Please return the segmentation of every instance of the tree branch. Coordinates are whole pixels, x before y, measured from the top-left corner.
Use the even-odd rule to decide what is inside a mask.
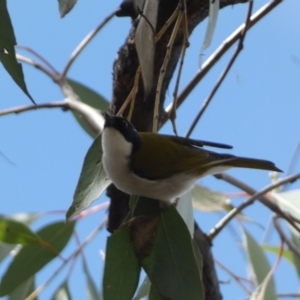
[[[258,192],[254,194],[247,200],[239,206],[231,210],[224,218],[219,221],[213,229],[212,228],[208,234],[207,234],[210,239],[213,240],[222,229],[239,213],[245,208],[254,203],[254,201],[262,196],[268,192],[272,191],[273,189],[282,185],[288,182],[292,182],[300,178],[300,173],[298,173],[287,177],[280,180],[267,186]],[[293,227],[295,227],[294,221],[293,223]],[[299,228],[297,228],[298,230],[299,232]]]

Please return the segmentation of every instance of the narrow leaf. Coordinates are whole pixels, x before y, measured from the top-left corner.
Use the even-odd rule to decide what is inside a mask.
[[[263,289],[259,292],[259,296],[264,296],[260,299],[269,300],[273,300],[277,298],[276,295],[275,285],[272,274],[267,278],[268,274],[270,273],[271,269],[270,265],[264,253],[262,248],[243,227],[243,231],[246,248],[248,259],[252,270],[253,276],[258,286],[261,285],[260,289]]]
[[[156,290],[153,285],[151,285],[149,295],[149,300],[164,300],[158,293]]]
[[[226,208],[230,200],[228,197],[221,193],[214,191],[211,190],[205,187],[198,185],[196,185],[192,190],[192,195],[193,207],[196,209],[203,211],[211,212],[222,211]]]
[[[80,176],[73,198],[73,202],[66,215],[67,219],[69,219],[89,207],[94,201],[98,199],[105,189],[111,184],[111,180],[107,176],[104,170],[102,163],[102,154],[101,135],[99,135],[93,142],[86,155],[84,161]]]
[[[68,286],[68,282],[66,281],[61,285],[60,285],[58,289],[55,292],[52,298],[52,300],[72,300],[72,297]]]
[[[15,300],[26,299],[35,289],[35,283],[34,276],[32,276],[29,278],[17,287],[13,292],[9,294],[9,300]],[[36,299],[38,298],[33,298]]]
[[[108,238],[103,282],[103,296],[104,300],[117,300],[132,299],[133,296],[138,285],[141,267],[136,256],[129,230],[123,226],[122,228],[116,231]]]
[[[83,260],[83,269],[86,276],[87,282],[87,299],[90,300],[98,300],[100,299],[100,295],[97,289],[93,279],[88,268],[87,264],[85,260]]]
[[[57,222],[47,226],[38,231],[37,234],[45,243],[44,245],[36,244],[30,244],[23,246],[23,247],[16,256],[8,268],[2,279],[0,286],[0,297],[10,293],[22,283],[36,273],[59,254],[67,244],[73,232],[75,222],[70,222],[66,223],[62,222]]]
[[[59,4],[59,10],[61,18],[63,18],[66,14],[70,12],[74,6],[76,4],[77,0],[58,0]]]
[[[16,40],[12,24],[7,8],[6,4],[6,0],[0,0],[0,56],[0,60],[6,70],[10,75],[15,82],[30,99],[35,105],[35,103],[28,91],[25,83],[22,65],[17,62],[16,55],[14,47],[16,44]]]
[[[137,51],[140,64],[144,87],[144,92],[146,96],[147,96],[151,89],[153,84],[153,68],[154,64],[155,44],[154,39],[156,30],[156,26],[158,10],[158,0],[146,0],[143,9],[143,16],[140,17],[135,37],[135,43]]]
[[[139,300],[145,297],[149,294],[150,288],[151,283],[147,275],[144,280],[140,286],[135,297],[131,300]]]
[[[218,14],[220,5],[220,1],[218,0],[210,0],[209,3],[209,18],[207,28],[205,35],[204,41],[203,43],[201,52],[208,48],[211,43],[212,39],[215,29],[218,17]]]
[[[284,249],[282,252],[282,257],[286,259],[288,261],[293,265],[294,265],[293,255],[291,251],[290,250]],[[278,255],[279,251],[280,251],[279,247],[275,246],[272,246],[267,244],[263,244],[262,247],[264,250]]]
[[[3,242],[13,244],[20,244],[24,245],[28,244],[37,243],[41,240],[40,239],[36,234],[31,231],[29,227],[22,223],[4,217],[0,217],[0,241]]]
[[[142,260],[142,265],[148,276],[151,282],[160,296],[164,299],[180,300],[185,299],[204,299],[203,287],[196,257],[194,251],[192,239],[187,227],[177,211],[173,206],[160,214],[153,247],[150,255]]]
[[[295,189],[297,190],[286,191],[288,192],[277,193],[273,193],[272,196],[275,199],[282,210],[286,211],[297,219],[299,219],[300,217],[300,189]],[[300,236],[299,232],[294,229],[289,223],[288,225],[289,229],[291,233],[292,238],[292,242],[300,249]],[[299,277],[300,279],[300,259],[293,253],[292,252],[293,259],[293,263],[295,266]]]
[[[192,196],[190,191],[189,191],[182,196],[177,204],[176,208],[179,213],[186,224],[188,228],[191,235],[192,237],[194,234],[194,217],[193,213]]]
[[[16,246],[17,245],[12,245],[0,242],[0,263],[7,257]]]
[[[67,81],[74,91],[80,98],[84,103],[100,111],[106,111],[108,108],[109,104],[107,100],[102,96],[93,90],[80,83],[70,79],[67,80]],[[93,132],[90,128],[90,127],[78,112],[74,111],[72,111],[73,114],[76,119],[81,126],[91,137],[95,138],[96,136],[95,132]]]

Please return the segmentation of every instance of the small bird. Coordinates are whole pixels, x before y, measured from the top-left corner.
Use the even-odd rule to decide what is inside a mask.
[[[118,189],[128,194],[143,196],[167,202],[173,202],[183,194],[192,188],[200,178],[210,174],[220,173],[233,167],[260,169],[282,172],[271,161],[240,157],[228,154],[222,154],[202,149],[203,146],[207,146],[230,149],[232,147],[228,145],[173,136],[143,132],[138,132],[131,123],[122,117],[116,116],[112,116],[106,113],[104,129],[102,139],[103,156],[102,159],[104,168],[107,174]]]

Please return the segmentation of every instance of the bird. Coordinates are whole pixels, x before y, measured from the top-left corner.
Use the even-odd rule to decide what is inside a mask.
[[[179,199],[184,193],[192,189],[200,178],[208,175],[222,172],[234,167],[243,168],[259,169],[273,171],[282,172],[273,162],[266,160],[249,158],[236,156],[229,154],[220,154],[209,150],[203,149],[204,146],[231,149],[231,146],[224,144],[148,132],[138,132],[132,124],[126,119],[120,116],[112,116],[106,112],[104,128],[102,134],[102,161],[104,169],[114,185],[120,190],[130,195],[142,196],[158,200],[169,203],[173,203]]]

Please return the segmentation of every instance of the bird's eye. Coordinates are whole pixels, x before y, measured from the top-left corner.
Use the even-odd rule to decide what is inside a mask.
[[[122,122],[125,127],[128,127],[128,122],[124,120]]]

